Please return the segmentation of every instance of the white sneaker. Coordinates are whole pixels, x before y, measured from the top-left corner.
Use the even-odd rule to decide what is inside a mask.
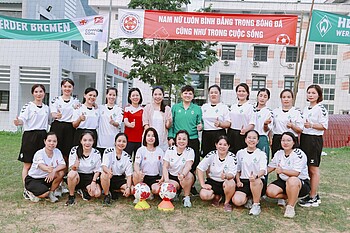
[[[56,197],[62,197],[62,187],[60,186],[54,191],[53,195]]]
[[[65,183],[62,183],[61,188],[62,194],[64,194],[69,193],[69,189],[67,187]]]
[[[30,201],[35,202],[39,202],[40,200],[40,198],[36,197],[33,193],[27,190],[27,194],[30,200]]]
[[[252,208],[253,202],[251,198],[250,197],[244,205],[245,208],[250,209]]]
[[[137,204],[139,201],[139,199],[135,198],[133,202],[133,204]]]
[[[51,191],[50,190],[49,195],[48,197],[51,203],[54,203],[58,201],[58,198],[53,194],[55,193]]]
[[[24,187],[23,195],[24,199],[29,200],[30,200],[30,198],[27,192],[28,192]]]
[[[293,207],[289,205],[287,205],[286,208],[284,215],[284,217],[289,218],[294,218],[295,214],[295,212],[294,207]]]
[[[286,205],[286,201],[283,199],[278,199],[277,205],[280,206],[281,206],[285,207]]]
[[[254,215],[256,216],[260,214],[261,212],[261,208],[259,203],[254,203],[252,206],[252,207],[249,212],[249,215]]]
[[[189,196],[185,196],[183,199],[184,203],[183,204],[184,207],[189,207],[189,209],[192,205],[190,199],[190,197]]]

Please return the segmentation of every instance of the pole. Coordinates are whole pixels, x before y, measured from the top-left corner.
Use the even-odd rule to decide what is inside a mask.
[[[112,6],[112,0],[110,0],[109,11],[109,16],[108,29],[107,43],[106,58],[104,66],[104,76],[103,95],[105,95],[105,90],[107,87],[107,67],[109,59],[110,40],[110,32],[111,24]],[[114,86],[113,83],[112,86]]]

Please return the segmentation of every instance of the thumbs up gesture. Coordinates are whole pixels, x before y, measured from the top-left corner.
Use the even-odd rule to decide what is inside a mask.
[[[308,120],[307,118],[305,124],[304,122],[304,127],[307,128],[312,128],[312,123],[308,121]]]
[[[57,112],[55,118],[57,119],[61,119],[62,118],[62,114],[60,110],[61,109],[57,109]]]
[[[84,113],[82,113],[80,117],[81,122],[82,121],[85,121],[86,119],[86,117]]]
[[[136,120],[134,118],[133,122],[130,123],[130,128],[134,128],[136,124]]]
[[[271,123],[272,122],[271,117],[269,118],[266,120],[265,120],[264,124],[267,125]]]
[[[17,126],[24,124],[23,123],[18,117],[17,115],[16,117],[13,122],[14,122],[14,125]]]
[[[109,123],[112,125],[114,125],[115,121],[114,122],[113,118],[111,114]]]
[[[283,173],[283,170],[281,166],[280,165],[279,163],[276,169],[276,173],[279,174]]]
[[[226,179],[226,175],[224,171],[222,171],[221,175],[221,179],[224,180]]]
[[[220,127],[220,122],[218,117],[217,117],[214,123],[215,128],[216,127]]]
[[[242,125],[240,133],[240,135],[245,135],[246,131],[246,130],[243,125]]]
[[[287,128],[292,128],[293,124],[291,118],[290,120],[287,124]]]
[[[255,177],[252,170],[249,177],[249,181],[251,182],[254,182],[256,179],[255,180],[256,176]]]

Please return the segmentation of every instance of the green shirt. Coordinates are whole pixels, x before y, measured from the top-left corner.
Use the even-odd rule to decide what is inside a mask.
[[[173,105],[172,108],[173,123],[171,128],[169,129],[168,136],[170,138],[175,138],[176,133],[180,130],[185,130],[189,133],[190,139],[196,139],[198,138],[198,134],[197,125],[201,123],[202,121],[202,113],[201,108],[197,105],[193,103],[191,103],[187,110],[183,107],[183,102],[180,102],[180,103]]]

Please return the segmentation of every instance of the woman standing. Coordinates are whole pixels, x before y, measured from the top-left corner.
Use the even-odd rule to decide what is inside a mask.
[[[136,154],[137,149],[141,147],[142,136],[143,132],[143,123],[142,121],[143,109],[141,106],[142,100],[143,102],[141,91],[137,88],[131,88],[128,93],[128,103],[131,105],[126,106],[124,110],[124,119],[125,129],[124,131],[128,138],[128,142],[126,146],[125,150],[131,157],[134,153]]]
[[[317,193],[320,177],[319,167],[321,160],[321,155],[323,147],[323,140],[322,136],[324,132],[328,127],[328,112],[325,108],[320,102],[323,100],[322,91],[321,87],[318,85],[310,85],[307,89],[307,99],[311,105],[304,107],[303,115],[305,120],[303,133],[301,134],[300,141],[300,148],[306,153],[308,161],[308,169],[310,177],[311,190],[308,196],[300,200],[299,204],[304,207],[311,207],[309,206],[317,207],[321,202],[319,195]]]
[[[120,130],[119,129],[123,117],[122,113],[122,109],[116,105],[116,100],[118,92],[116,88],[112,87],[109,87],[106,92],[106,104],[99,106],[99,111],[100,117],[97,131],[98,137],[97,147],[101,155],[103,155],[104,150],[109,147],[113,147],[114,143],[114,139],[117,134]]]
[[[164,100],[164,91],[162,87],[157,86],[152,89],[153,103],[146,105],[143,111],[142,117],[144,129],[152,127],[157,131],[159,138],[159,147],[165,152],[168,147],[168,130],[172,124],[172,117],[171,108],[165,105]]]
[[[253,129],[256,121],[256,113],[253,106],[248,102],[249,98],[249,86],[245,83],[240,83],[236,88],[236,92],[238,100],[238,103],[232,105],[229,113],[231,126],[228,130],[227,135],[231,146],[230,151],[236,154],[238,150],[245,148],[247,146],[245,142],[245,133],[250,130]]]
[[[79,145],[80,140],[81,136],[84,131],[89,130],[93,132],[95,140],[93,146],[95,148],[97,144],[97,130],[99,118],[99,111],[96,107],[96,103],[95,102],[99,92],[95,88],[87,87],[84,93],[83,103],[79,108],[74,111],[73,116],[73,121],[72,123],[73,127],[77,129],[75,132],[74,137],[73,145]]]
[[[284,89],[280,94],[281,102],[282,106],[277,108],[273,110],[273,125],[272,130],[273,134],[271,152],[272,150],[272,158],[278,150],[282,148],[281,145],[281,141],[282,133],[287,132],[292,132],[296,138],[302,132],[303,128],[303,120],[300,111],[296,109],[293,105],[293,92],[288,89]]]
[[[230,127],[229,109],[228,109],[227,105],[223,104],[220,100],[221,94],[221,88],[216,84],[208,87],[209,98],[208,102],[201,107],[203,116],[202,115],[203,122],[202,145],[202,157],[206,156],[209,152],[216,149],[216,145],[215,143],[218,137],[222,135],[226,135],[226,131],[225,129]]]
[[[46,137],[48,125],[49,111],[49,107],[42,102],[45,96],[45,87],[41,84],[36,84],[32,86],[31,90],[34,100],[24,105],[19,115],[14,121],[15,126],[23,125],[23,133],[20,152],[18,159],[19,161],[23,162],[22,176],[23,184],[33,161],[34,154],[40,149],[44,148],[44,140]],[[25,188],[23,195],[25,199],[30,199],[26,192]]]

